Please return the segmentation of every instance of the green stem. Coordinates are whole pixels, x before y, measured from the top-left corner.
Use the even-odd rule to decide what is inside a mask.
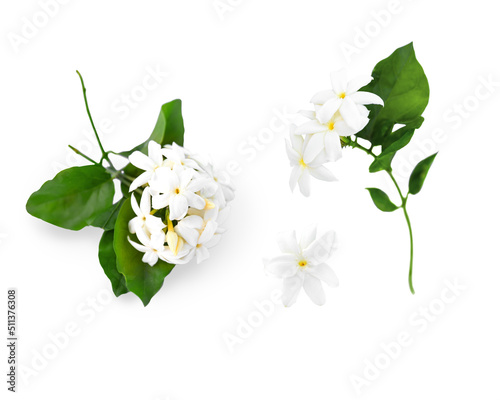
[[[86,94],[86,89],[82,76],[78,70],[76,71],[80,79],[82,87],[85,104],[87,113],[89,118],[94,132],[99,146],[104,159],[106,159],[110,165],[114,168],[112,163],[109,158],[108,154],[105,151],[103,147],[96,129],[89,109],[88,102]]]
[[[410,258],[409,273],[408,280],[411,293],[415,294],[413,283],[413,257],[414,249],[413,236],[411,224],[406,205],[407,203],[407,197],[404,197],[400,188],[396,180],[391,171],[386,171],[395,185],[400,196],[402,203],[401,207],[403,210],[406,221],[408,227],[410,240]]]
[[[411,224],[406,205],[407,205],[407,197],[404,197],[398,183],[390,170],[386,170],[386,171],[395,185],[402,202],[401,206],[400,206],[403,210],[406,222],[408,227],[410,240],[410,260],[409,273],[408,280],[411,293],[415,294],[413,283],[413,259],[414,249],[413,236]],[[370,149],[366,148],[348,137],[341,137],[342,142],[343,142],[348,146],[359,149],[370,155],[376,159],[377,157],[373,152],[371,147]]]
[[[81,156],[86,159],[92,163],[96,165],[100,164],[99,163],[95,161],[77,149],[70,145],[67,146],[77,154]]]

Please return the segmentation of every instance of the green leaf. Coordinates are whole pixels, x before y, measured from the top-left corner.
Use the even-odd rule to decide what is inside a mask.
[[[382,152],[376,158],[370,166],[369,171],[373,173],[384,170],[388,171],[392,171],[391,164],[396,152],[406,146],[410,142],[415,130],[420,127],[424,119],[419,117],[407,125],[400,128],[388,136],[382,148]]]
[[[111,206],[115,190],[111,175],[101,165],[89,165],[91,166],[74,167],[61,171],[51,180],[44,183],[41,188],[30,196],[26,206],[27,211],[33,216],[60,227],[73,230],[79,230],[91,224],[95,219],[99,215]]]
[[[389,198],[387,194],[383,191],[377,188],[367,188],[374,203],[379,210],[386,212],[390,212],[394,211],[399,208],[399,207],[394,204]]]
[[[181,100],[177,99],[163,105],[160,112],[158,119],[151,135],[146,141],[137,146],[132,150],[119,153],[121,156],[128,157],[135,151],[140,151],[147,154],[147,148],[149,141],[153,140],[163,146],[174,143],[183,146],[184,140],[184,126],[181,107],[182,105]],[[125,173],[130,176],[137,177],[143,172],[129,163],[124,169]]]
[[[153,267],[142,262],[143,253],[136,250],[128,241],[128,237],[138,242],[136,238],[129,233],[128,222],[136,216],[131,207],[130,198],[127,198],[122,206],[117,219],[115,227],[114,247],[116,255],[117,265],[117,270],[125,276],[127,288],[138,296],[142,301],[145,306],[149,303],[151,299],[160,289],[166,276],[171,272],[175,265],[169,264],[160,260]]]
[[[104,229],[106,231],[114,229],[115,224],[119,211],[125,200],[125,198],[121,198],[117,203],[113,204],[96,218],[91,224],[92,226]]]
[[[128,292],[124,276],[117,270],[116,261],[116,256],[113,245],[114,241],[114,231],[112,230],[104,231],[99,244],[99,250],[98,254],[100,263],[106,275],[111,282],[114,294],[118,297],[123,294]]]
[[[434,154],[419,162],[414,169],[410,177],[409,184],[409,193],[414,195],[420,192],[421,190],[429,170],[437,154],[437,153]]]
[[[372,73],[373,80],[366,86],[360,90],[374,93],[380,96],[384,101],[384,106],[374,105],[368,105],[370,112],[368,125],[360,132],[356,136],[369,140],[374,145],[382,145],[392,133],[395,124],[408,124],[417,119],[422,114],[426,107],[429,99],[429,85],[425,74],[415,55],[412,43],[398,49],[387,58],[379,62],[375,67]]]

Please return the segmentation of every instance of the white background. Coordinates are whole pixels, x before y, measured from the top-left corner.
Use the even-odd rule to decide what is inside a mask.
[[[388,1],[236,0],[221,17],[210,0],[68,1],[45,20],[37,0],[1,3],[0,14],[2,32],[0,90],[1,113],[0,166],[2,177],[0,204],[1,307],[6,307],[7,287],[19,289],[19,362],[25,367],[18,381],[18,398],[84,399],[97,398],[195,400],[206,399],[357,399],[353,376],[367,379],[365,364],[377,362],[386,369],[373,374],[361,390],[363,398],[376,399],[498,398],[499,321],[498,208],[499,86],[484,87],[485,80],[500,82],[498,11],[492,1],[400,1],[395,8]],[[66,231],[29,216],[24,209],[29,195],[61,168],[76,165],[67,143],[81,148],[97,158],[98,150],[90,133],[76,68],[84,74],[95,121],[113,124],[101,137],[107,149],[126,150],[149,136],[162,103],[182,98],[187,148],[211,154],[222,168],[235,161],[240,168],[234,179],[237,191],[227,234],[206,263],[176,267],[147,308],[132,294],[109,300],[110,286],[97,260],[100,231],[91,227],[79,232]],[[369,157],[357,151],[346,151],[342,160],[331,167],[340,183],[316,182],[308,200],[288,189],[289,164],[284,151],[285,128],[273,118],[278,111],[292,113],[306,106],[313,93],[329,87],[329,71],[347,65],[353,74],[369,73],[376,62],[413,40],[417,55],[429,78],[431,97],[422,128],[394,164],[402,181],[409,166],[435,151],[440,151],[421,193],[408,201],[415,234],[415,297],[407,288],[408,238],[402,212],[382,213],[374,207],[364,187],[377,186],[396,194],[383,174],[368,174]],[[317,221],[320,230],[336,229],[340,246],[330,263],[340,278],[340,288],[327,290],[328,304],[317,308],[304,294],[289,310],[277,305],[259,322],[255,302],[268,301],[281,282],[265,275],[261,258],[279,254],[274,235],[283,229],[299,229]],[[236,335],[241,322],[253,318],[260,324],[240,343],[227,347],[224,334]],[[405,331],[411,341],[385,366],[382,346],[396,340]],[[17,47],[11,42],[34,17],[41,27]],[[445,290],[447,281],[464,287],[455,298]],[[135,108],[123,108],[122,96],[133,96]],[[73,338],[61,340],[68,324],[77,330]],[[418,310],[431,305],[428,323]],[[147,77],[155,68],[163,72],[155,81]],[[2,380],[7,369],[6,354],[2,350]],[[348,55],[342,49],[357,43],[356,53]],[[442,307],[442,292],[452,299]],[[454,108],[465,106],[466,114],[457,114]],[[272,139],[261,132],[268,127],[273,133]],[[59,347],[53,346],[52,336],[59,337]],[[146,78],[149,90],[138,88]]]

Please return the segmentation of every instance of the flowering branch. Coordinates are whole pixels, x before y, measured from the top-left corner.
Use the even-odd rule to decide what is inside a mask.
[[[408,280],[411,293],[415,293],[413,283],[413,266],[414,244],[412,228],[407,209],[408,195],[419,193],[437,153],[425,158],[416,165],[409,179],[408,192],[404,195],[392,172],[392,162],[398,151],[409,144],[415,132],[423,122],[422,114],[426,107],[429,99],[429,85],[422,67],[417,61],[412,43],[396,50],[392,55],[378,63],[373,70],[371,76],[364,76],[349,80],[345,71],[331,73],[331,89],[319,92],[310,100],[314,105],[314,110],[300,112],[310,120],[298,126],[292,126],[290,140],[287,144],[287,153],[293,168],[290,180],[292,192],[297,184],[302,194],[306,196],[310,195],[310,177],[328,181],[336,180],[324,164],[338,160],[342,155],[342,147],[347,146],[358,149],[373,157],[369,172],[386,171],[397,189],[401,202],[399,206],[393,203],[385,192],[377,188],[367,188],[376,207],[383,212],[392,212],[400,208],[403,210],[410,237],[410,262]],[[359,144],[358,138],[370,143],[369,148]]]

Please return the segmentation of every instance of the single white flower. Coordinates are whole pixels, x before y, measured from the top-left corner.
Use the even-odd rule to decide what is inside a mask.
[[[191,168],[185,169],[174,167],[174,169],[164,168],[158,169],[154,177],[149,183],[154,193],[159,193],[153,195],[153,208],[160,209],[169,206],[169,218],[172,220],[179,220],[187,214],[189,206],[198,209],[203,209],[206,205],[205,200],[196,193],[205,186],[205,179],[195,177],[195,170]]]
[[[342,157],[341,141],[340,136],[350,136],[358,132],[346,124],[339,112],[335,113],[330,120],[325,123],[321,123],[313,110],[312,112],[301,112],[301,114],[312,120],[298,126],[293,132],[297,135],[312,135],[304,152],[304,157],[309,160],[315,158],[324,150],[329,161],[336,161]]]
[[[194,247],[198,265],[200,263],[209,257],[209,249],[216,245],[220,240],[221,237],[218,224],[216,220],[219,214],[215,213],[204,213],[197,210],[193,212],[199,215],[190,215],[179,221],[175,228],[176,232],[185,239],[188,244]]]
[[[205,222],[201,230],[195,250],[196,259],[198,264],[210,257],[209,249],[213,247],[219,243],[221,236],[220,234],[216,234],[217,228],[217,224],[214,220],[210,220]]]
[[[175,255],[168,245],[165,250],[161,255],[162,260],[168,263],[173,264],[186,264],[191,261],[194,255],[194,248],[187,243],[183,243],[181,248]]]
[[[299,242],[296,238],[295,231],[280,233],[277,238],[278,244],[283,254],[265,262],[265,270],[272,275],[283,280],[283,291],[282,298],[283,304],[287,307],[295,303],[301,289],[303,288],[312,301],[318,305],[324,305],[326,299],[321,280],[333,288],[339,285],[338,278],[332,269],[325,263],[331,255],[335,247],[335,233],[331,230],[316,240],[316,227],[312,226],[305,230]]]
[[[369,92],[361,92],[358,90],[374,79],[370,76],[361,76],[352,80],[348,79],[346,70],[341,70],[336,72],[331,72],[331,81],[332,89],[317,93],[310,101],[314,104],[320,106],[317,113],[318,120],[323,124],[328,122],[334,115],[338,111],[349,126],[358,132],[368,123],[367,113],[364,112],[366,104],[375,104],[384,105],[383,100],[378,96]]]
[[[157,143],[151,140],[148,144],[148,156],[139,151],[133,152],[129,157],[129,162],[138,168],[145,171],[134,180],[131,184],[129,190],[131,192],[149,182],[153,177],[157,169],[163,166],[164,161],[161,146]]]
[[[194,247],[198,244],[198,240],[200,236],[200,230],[202,229],[204,222],[202,217],[197,215],[189,215],[179,221],[175,227],[175,232],[180,236],[190,245]]]
[[[134,234],[140,230],[144,230],[150,234],[157,232],[162,231],[166,226],[160,218],[151,215],[151,196],[149,188],[145,188],[141,197],[140,207],[134,195],[131,196],[131,205],[134,212],[138,216],[129,221],[129,231]]]
[[[158,233],[153,234],[149,237],[143,230],[138,230],[136,233],[137,237],[141,243],[141,245],[133,241],[128,237],[130,244],[136,249],[141,252],[145,253],[142,259],[143,262],[153,266],[157,263],[159,258],[163,258],[163,254],[165,251],[165,233],[162,231]]]
[[[328,161],[326,155],[321,153],[314,157],[309,153],[306,154],[308,144],[312,136],[303,137],[295,134],[294,127],[292,126],[290,137],[290,142],[286,141],[286,147],[287,153],[292,169],[289,183],[292,192],[298,183],[301,193],[305,196],[310,196],[310,176],[326,181],[333,181],[337,179],[334,176],[323,164]]]
[[[206,186],[202,191],[201,194],[206,197],[212,197],[216,200],[220,207],[225,207],[226,204],[234,199],[235,195],[235,189],[230,180],[227,174],[223,171],[215,169],[211,162],[207,162],[203,167],[205,171],[212,179],[211,184]]]

